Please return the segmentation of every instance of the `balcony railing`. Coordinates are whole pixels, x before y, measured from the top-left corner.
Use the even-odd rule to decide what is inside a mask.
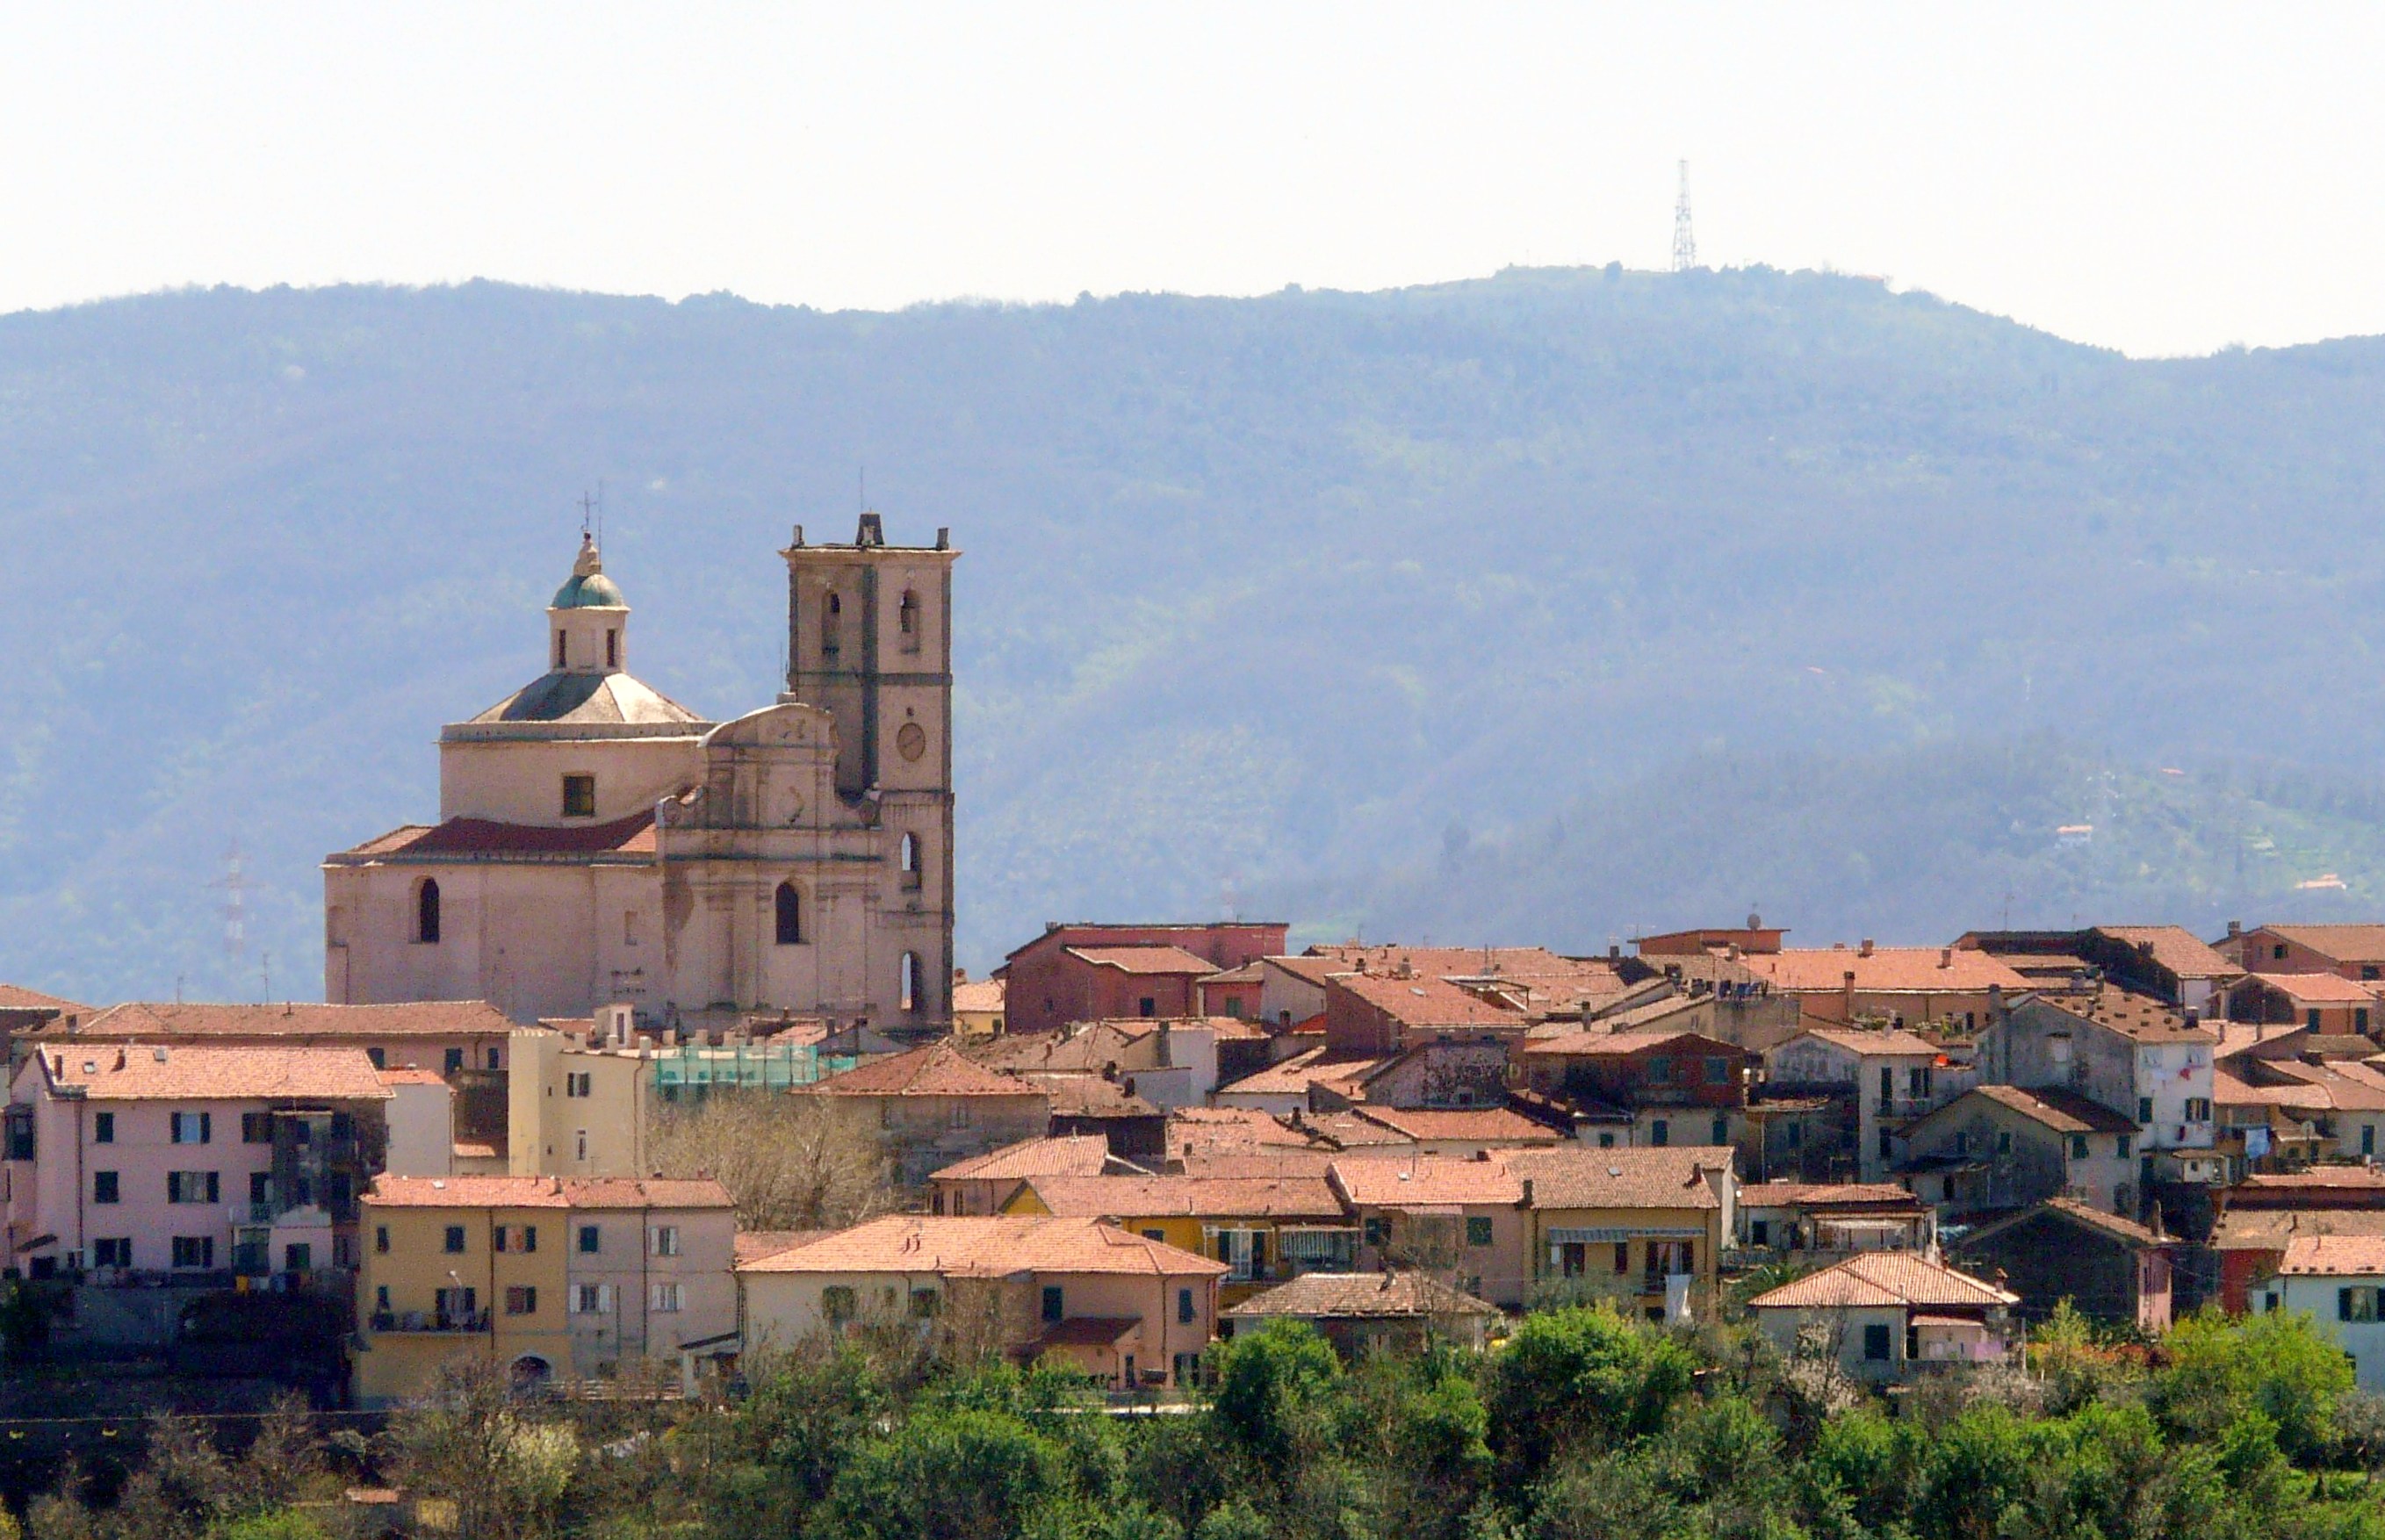
[[[487,1331],[490,1325],[490,1312],[483,1309],[465,1311],[374,1311],[369,1319],[370,1328],[377,1333],[472,1333]]]

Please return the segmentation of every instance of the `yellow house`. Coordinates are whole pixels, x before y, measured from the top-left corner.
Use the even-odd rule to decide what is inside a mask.
[[[1040,1176],[1028,1178],[1003,1206],[1002,1213],[1105,1220],[1133,1234],[1226,1264],[1220,1297],[1229,1304],[1307,1272],[1350,1272],[1355,1264],[1358,1231],[1329,1181],[1319,1174],[1257,1177],[1189,1176]]]
[[[1575,1291],[1608,1298],[1654,1320],[1681,1322],[1714,1305],[1720,1250],[1733,1227],[1736,1195],[1735,1152],[1730,1147],[1679,1147],[1516,1151],[1505,1157],[1509,1172],[1522,1182],[1527,1252],[1533,1279],[1542,1291]]]
[[[514,1175],[640,1176],[653,1170],[645,1143],[655,1112],[656,1065],[651,1054],[631,1048],[592,1046],[585,1037],[543,1025],[515,1030],[511,1038],[512,1069],[508,1080],[507,1171]]]
[[[355,1392],[361,1404],[379,1407],[424,1393],[452,1364],[481,1363],[499,1367],[525,1384],[606,1374],[621,1361],[642,1358],[674,1360],[733,1339],[737,1323],[733,1206],[717,1181],[533,1176],[381,1177],[361,1198]]]
[[[952,1004],[955,1037],[964,1041],[986,1040],[1003,1036],[1005,1030],[1005,1007],[1006,981],[999,978],[971,981],[965,971],[956,969],[952,995]]]

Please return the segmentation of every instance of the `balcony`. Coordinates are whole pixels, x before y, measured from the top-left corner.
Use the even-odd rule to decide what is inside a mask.
[[[483,1309],[462,1311],[375,1311],[369,1317],[369,1329],[376,1334],[457,1334],[484,1332],[490,1330],[490,1311]]]

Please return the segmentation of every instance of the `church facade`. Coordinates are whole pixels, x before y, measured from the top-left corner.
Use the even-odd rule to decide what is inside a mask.
[[[806,544],[799,526],[788,549],[790,675],[777,702],[724,723],[708,722],[627,673],[629,605],[588,539],[547,613],[544,673],[512,696],[440,735],[440,822],[403,826],[325,859],[327,1000],[357,1003],[485,998],[517,1021],[590,1015],[598,1005],[629,1003],[645,1026],[709,1030],[782,1012],[905,1034],[948,1025],[952,973],[951,547],[946,530],[929,547],[887,545],[879,515],[864,514],[852,544]]]

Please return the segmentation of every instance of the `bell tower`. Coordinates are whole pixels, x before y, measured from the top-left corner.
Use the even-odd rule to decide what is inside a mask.
[[[878,904],[884,934],[870,945],[872,974],[891,966],[886,998],[906,1002],[899,1016],[918,1022],[947,1018],[952,965],[954,802],[951,774],[951,602],[954,551],[946,528],[938,529],[933,546],[889,545],[880,514],[864,512],[850,544],[808,544],[799,525],[782,555],[789,565],[789,674],[781,702],[806,703],[830,713],[837,737],[834,784],[839,800],[882,834],[883,876]]]

